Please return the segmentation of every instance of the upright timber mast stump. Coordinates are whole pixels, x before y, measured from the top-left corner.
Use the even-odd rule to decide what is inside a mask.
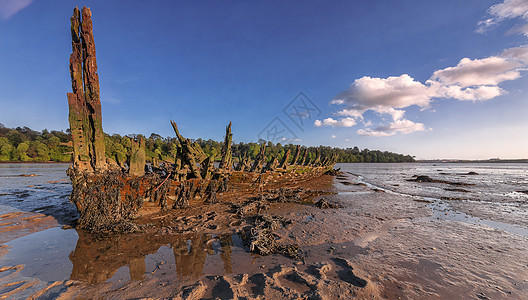
[[[103,171],[107,169],[105,154],[105,141],[102,126],[102,120],[100,96],[99,81],[95,51],[95,47],[90,9],[85,7],[81,11],[76,7],[71,18],[72,52],[70,59],[70,71],[72,86],[72,93],[67,93],[69,108],[69,120],[73,143],[73,159],[74,167],[88,172]]]

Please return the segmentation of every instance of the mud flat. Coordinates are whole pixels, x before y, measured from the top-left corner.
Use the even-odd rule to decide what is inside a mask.
[[[280,192],[274,190],[264,191],[261,198],[251,194],[238,194],[226,199],[219,195],[219,203],[166,212],[136,221],[146,226],[143,232],[122,235],[98,236],[79,230],[63,229],[48,216],[34,213],[8,212],[0,220],[4,239],[0,264],[1,296],[17,298],[35,296],[60,299],[85,298],[121,299],[126,298],[224,299],[237,298],[256,299],[260,298],[293,299],[305,298],[348,299],[355,297],[362,299],[523,299],[528,290],[528,242],[526,225],[520,224],[500,228],[501,221],[489,222],[456,209],[455,202],[424,199],[392,192],[372,185],[351,174],[343,173],[338,177],[326,176],[301,184],[283,193],[286,199],[278,201]],[[278,220],[272,233],[277,245],[297,245],[298,255],[274,254],[263,256],[251,252],[247,238],[259,214]],[[322,199],[339,207],[322,209],[312,205]],[[480,203],[467,201],[464,205],[475,210]],[[32,227],[20,222],[34,222]],[[10,226],[19,222],[22,227]]]

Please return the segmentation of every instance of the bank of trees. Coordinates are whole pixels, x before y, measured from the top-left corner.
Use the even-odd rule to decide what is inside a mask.
[[[27,127],[7,128],[0,123],[0,161],[45,161],[66,162],[71,161],[72,149],[71,136],[68,132],[44,130],[40,132],[32,130]],[[153,133],[148,137],[137,135],[122,136],[117,134],[105,136],[106,156],[118,161],[125,161],[130,154],[132,139],[142,138],[146,139],[146,152],[148,160],[158,160],[173,161],[179,143],[176,138],[165,138]],[[323,156],[331,156],[335,154],[339,155],[339,162],[414,162],[412,156],[383,151],[365,149],[361,150],[357,147],[344,149],[325,146],[307,147],[312,160],[318,151]],[[276,157],[280,160],[289,149],[293,157],[296,145],[289,144],[283,145],[260,140],[256,143],[232,143],[233,157],[240,157],[246,154],[254,160],[264,143],[266,143],[266,155],[268,159]],[[214,156],[219,160],[223,143],[212,140],[195,139],[208,156]]]
[[[67,162],[71,160],[71,138],[69,133],[65,133],[61,131],[53,131],[43,130],[42,132],[34,131],[27,127],[18,127],[14,129],[7,128],[0,123],[0,161],[46,161]]]

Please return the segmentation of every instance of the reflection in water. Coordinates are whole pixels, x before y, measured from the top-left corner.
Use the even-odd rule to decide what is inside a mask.
[[[144,234],[132,234],[113,237],[101,240],[86,232],[78,231],[79,238],[75,249],[70,256],[73,267],[70,278],[92,284],[103,282],[113,277],[121,267],[128,266],[131,280],[140,280],[147,272],[147,260],[149,256],[158,252],[164,246],[171,248],[174,256],[175,268],[175,275],[181,277],[191,277],[195,278],[201,276],[204,272],[207,257],[219,255],[222,261],[224,273],[232,273],[231,257],[233,242],[233,237],[229,235],[179,234],[159,236],[151,236]]]
[[[224,268],[225,272],[229,274],[233,272],[230,257],[231,259],[231,246],[233,245],[233,241],[231,235],[223,235],[218,238],[222,247],[222,251],[220,253],[221,258],[224,264]]]

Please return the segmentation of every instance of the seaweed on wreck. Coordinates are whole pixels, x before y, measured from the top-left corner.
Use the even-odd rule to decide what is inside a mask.
[[[302,260],[303,256],[297,244],[283,244],[279,242],[280,236],[274,232],[280,227],[284,227],[292,223],[292,221],[279,216],[275,216],[266,214],[257,214],[253,219],[253,223],[251,229],[243,235],[243,239],[249,247],[250,251],[261,255],[280,254],[296,260]]]
[[[76,205],[80,215],[78,222],[78,227],[92,232],[108,233],[115,232],[120,233],[133,232],[139,230],[139,227],[130,221],[142,206],[143,202],[143,197],[138,193],[127,193],[123,200],[121,190],[124,186],[121,172],[117,171],[108,171],[99,173],[96,180],[93,176],[89,176],[87,172],[76,172],[74,168],[70,168],[67,173],[76,180],[72,180],[72,193],[69,199]],[[139,186],[139,182],[134,182],[135,179],[130,179],[133,181],[131,186]]]
[[[187,207],[189,204],[190,198],[189,193],[190,195],[189,190],[193,187],[190,187],[190,183],[185,181],[181,182],[175,194],[176,195],[176,199],[175,200],[172,208],[174,209]]]
[[[154,184],[155,188],[149,192],[151,201],[156,203],[160,206],[162,210],[167,209],[167,194],[170,189],[171,183],[170,174],[159,184]],[[156,182],[160,180],[160,176],[154,173],[148,175],[151,179]],[[137,183],[137,186],[130,186],[134,189],[139,191],[139,183],[140,182],[136,181],[133,183]]]
[[[216,203],[217,201],[217,190],[220,188],[216,186],[218,185],[217,180],[212,180],[207,187],[205,194],[206,196],[206,202],[210,204]]]

